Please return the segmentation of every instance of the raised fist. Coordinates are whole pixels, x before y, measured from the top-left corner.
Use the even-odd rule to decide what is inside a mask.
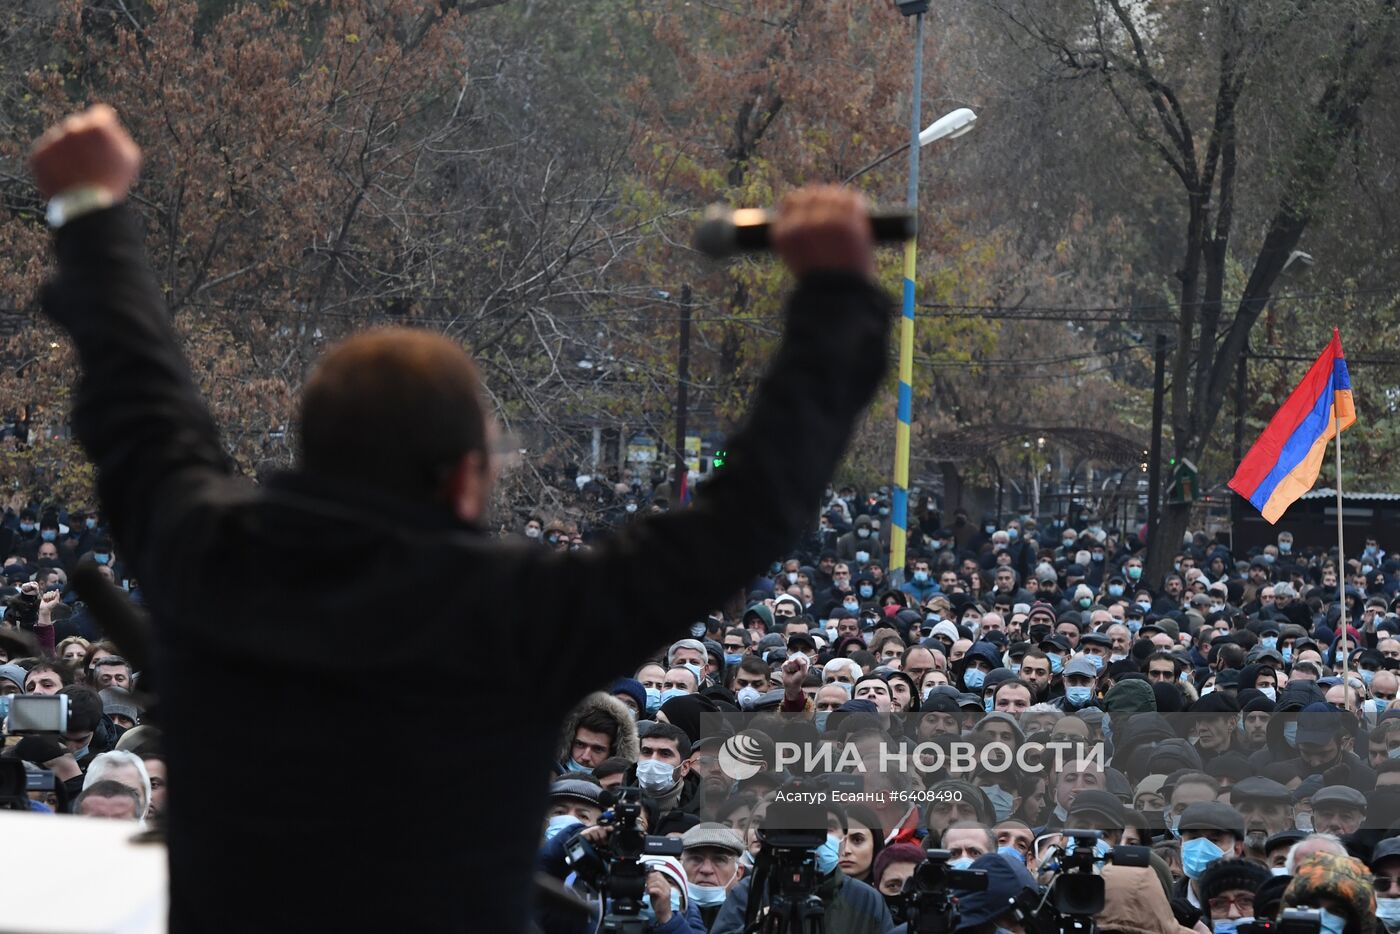
[[[806,187],[789,194],[782,203],[771,233],[774,248],[797,278],[823,270],[851,272],[873,279],[875,273],[873,236],[868,217],[868,206],[863,196],[850,189],[829,185]]]
[[[45,132],[35,143],[29,159],[30,168],[41,194],[46,198],[82,186],[95,186],[103,189],[116,201],[123,200],[136,179],[141,159],[140,149],[121,125],[114,110],[100,103],[78,114],[71,115]]]

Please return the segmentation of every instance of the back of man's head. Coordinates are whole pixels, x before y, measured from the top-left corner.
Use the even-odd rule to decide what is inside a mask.
[[[392,328],[367,331],[340,343],[325,355],[307,383],[303,395],[299,437],[304,469],[317,475],[371,483],[395,493],[421,500],[438,498],[449,475],[469,452],[486,453],[486,417],[480,400],[480,382],[474,364],[459,345],[439,335],[412,329]]]

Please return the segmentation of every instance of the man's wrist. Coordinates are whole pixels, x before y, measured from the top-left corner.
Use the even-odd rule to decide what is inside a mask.
[[[118,201],[109,189],[96,184],[76,186],[60,192],[50,199],[46,213],[46,220],[51,228],[58,229],[78,218],[110,207]]]

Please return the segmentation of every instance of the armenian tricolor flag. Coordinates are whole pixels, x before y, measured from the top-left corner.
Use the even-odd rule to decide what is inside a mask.
[[[1327,445],[1339,430],[1346,430],[1356,419],[1350,380],[1339,333],[1335,328],[1332,340],[1282,406],[1240,464],[1228,486],[1253,504],[1270,523],[1275,523],[1289,506],[1316,483]]]

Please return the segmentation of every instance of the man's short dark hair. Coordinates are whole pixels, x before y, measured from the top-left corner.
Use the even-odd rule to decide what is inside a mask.
[[[1179,674],[1184,664],[1182,659],[1174,653],[1164,650],[1158,650],[1151,653],[1142,663],[1142,671],[1147,672],[1152,661],[1168,661],[1172,663],[1175,671]]]
[[[616,746],[618,730],[618,725],[615,719],[603,711],[593,710],[581,717],[575,726],[575,737],[570,737],[570,742],[576,737],[578,728],[607,735],[610,740],[610,752]]]
[[[97,692],[83,685],[68,685],[60,690],[59,694],[69,697],[70,706],[67,723],[67,730],[72,733],[95,731],[103,716],[103,703]]]
[[[371,330],[346,340],[326,353],[304,388],[300,417],[299,438],[304,469],[316,475],[369,483],[419,500],[439,498],[446,479],[465,455],[472,452],[486,453],[486,420],[476,368],[461,346],[442,336],[419,330],[393,328]]]
[[[760,657],[752,655],[745,655],[734,669],[734,678],[739,672],[743,672],[754,675],[759,675],[765,678],[771,677],[772,667]]]
[[[625,773],[632,764],[631,760],[621,757],[611,757],[606,759],[592,769],[591,777],[599,781],[612,775]],[[585,776],[589,773],[581,773]]]
[[[681,759],[689,758],[691,751],[691,745],[688,735],[681,729],[673,724],[662,722],[657,722],[652,724],[641,742],[644,743],[648,740],[660,739],[674,741]]]
[[[96,782],[80,793],[73,801],[72,810],[73,814],[80,814],[82,803],[89,798],[98,798],[113,799],[126,798],[132,801],[133,807],[133,812],[137,818],[141,818],[141,798],[139,793],[128,785],[110,779]]]

